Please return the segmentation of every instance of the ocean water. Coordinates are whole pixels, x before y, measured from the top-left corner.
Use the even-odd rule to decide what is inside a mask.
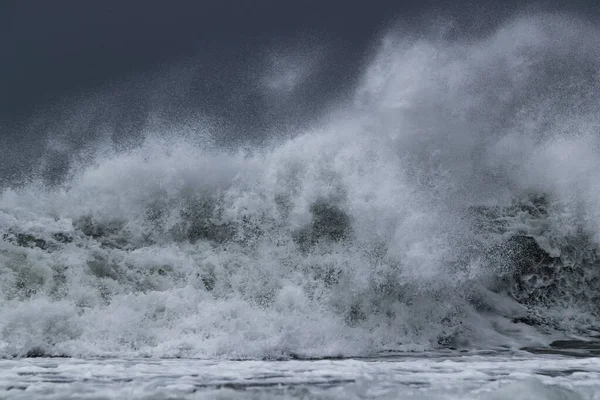
[[[343,399],[513,399],[600,399],[600,363],[597,358],[568,357],[552,355],[494,354],[430,354],[424,353],[359,359],[266,361],[239,361],[179,359],[87,359],[31,359],[6,361],[0,364],[0,394],[3,398],[28,399],[33,398],[72,399],[234,399],[238,398]]]
[[[276,136],[267,145],[239,148],[216,144],[211,124],[200,118],[165,124],[157,113],[149,116],[138,143],[122,148],[102,138],[75,152],[69,146],[69,133],[58,130],[48,136],[47,150],[68,160],[68,170],[60,180],[45,179],[51,160],[41,160],[39,171],[19,182],[5,183],[0,192],[0,386],[6,397],[103,398],[289,397],[312,398],[598,398],[598,341],[600,337],[600,99],[600,31],[589,22],[565,15],[541,14],[518,17],[481,39],[449,38],[441,31],[418,35],[393,30],[380,37],[353,93],[295,131]],[[283,72],[267,71],[260,81],[267,95],[291,101],[310,64],[287,63]]]

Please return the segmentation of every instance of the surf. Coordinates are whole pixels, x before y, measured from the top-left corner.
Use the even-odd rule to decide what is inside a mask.
[[[123,149],[103,140],[82,151],[71,151],[58,134],[47,145],[68,159],[68,168],[62,179],[47,181],[42,169],[19,184],[4,184],[0,197],[0,354],[7,357],[37,354],[56,356],[247,358],[364,356],[389,351],[416,351],[446,348],[509,349],[547,347],[558,339],[593,340],[598,334],[598,249],[600,234],[600,140],[598,136],[599,32],[596,27],[567,15],[544,14],[519,17],[478,40],[446,38],[443,33],[421,36],[392,30],[381,37],[354,91],[299,129],[258,146],[223,146],[215,142],[211,124],[204,119],[167,124],[151,117],[138,142]],[[267,72],[261,81],[267,90],[277,90]],[[310,79],[310,74],[296,74],[294,79]],[[292,96],[295,83],[284,90]]]

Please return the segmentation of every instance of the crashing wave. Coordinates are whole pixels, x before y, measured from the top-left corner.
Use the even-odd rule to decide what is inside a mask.
[[[130,356],[255,358],[353,356],[386,351],[420,350],[447,347],[500,349],[548,345],[558,338],[572,340],[597,336],[600,232],[599,151],[597,128],[599,76],[586,73],[599,66],[597,30],[566,17],[544,15],[517,19],[485,39],[463,42],[387,36],[366,72],[354,99],[304,132],[264,148],[235,153],[180,137],[176,132],[150,133],[138,147],[123,151],[101,150],[91,162],[73,154],[72,171],[63,182],[46,184],[35,179],[18,187],[3,187],[0,202],[0,355]]]

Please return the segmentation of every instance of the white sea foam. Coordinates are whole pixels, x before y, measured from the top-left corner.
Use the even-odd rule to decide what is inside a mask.
[[[438,356],[405,357],[364,360],[279,361],[151,360],[77,360],[36,359],[4,361],[0,366],[0,394],[17,399],[35,398],[62,399],[80,398],[137,399],[173,398],[182,399],[219,399],[228,398],[277,399],[281,398],[348,399],[545,399],[593,400],[598,398],[600,370],[597,359],[568,359],[548,356],[524,357],[518,355],[502,356],[476,355],[462,356],[447,354]]]
[[[60,185],[48,186],[35,180],[19,187],[5,188],[0,197],[0,352],[5,355],[60,354],[79,356],[164,356],[245,358],[368,354],[388,350],[417,350],[446,346],[513,347],[548,344],[556,336],[586,332],[598,325],[596,249],[600,244],[600,139],[598,132],[600,68],[599,30],[582,21],[558,14],[519,18],[478,40],[451,40],[390,33],[383,38],[353,97],[291,139],[247,151],[226,151],[211,144],[210,131],[190,140],[190,133],[148,129],[143,142],[128,151],[98,150],[94,157],[75,157],[69,177]]]

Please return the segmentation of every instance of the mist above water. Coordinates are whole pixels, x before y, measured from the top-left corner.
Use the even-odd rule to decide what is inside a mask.
[[[5,185],[0,198],[0,350],[4,355],[155,356],[250,358],[303,356],[362,355],[391,350],[420,350],[444,347],[510,348],[545,345],[558,337],[592,336],[598,325],[598,247],[600,243],[600,139],[598,135],[600,70],[599,29],[567,15],[540,14],[520,17],[480,39],[448,39],[443,30],[427,35],[412,35],[399,29],[383,34],[355,87],[296,125],[281,117],[260,145],[224,146],[216,138],[221,131],[235,128],[198,110],[173,119],[158,99],[128,140],[114,142],[114,127],[100,125],[94,139],[72,147],[71,134],[110,95],[97,97],[68,109],[72,117],[54,128],[46,146],[53,155],[20,185]],[[327,48],[271,53],[256,84],[268,109],[293,113],[298,94],[327,53]]]

